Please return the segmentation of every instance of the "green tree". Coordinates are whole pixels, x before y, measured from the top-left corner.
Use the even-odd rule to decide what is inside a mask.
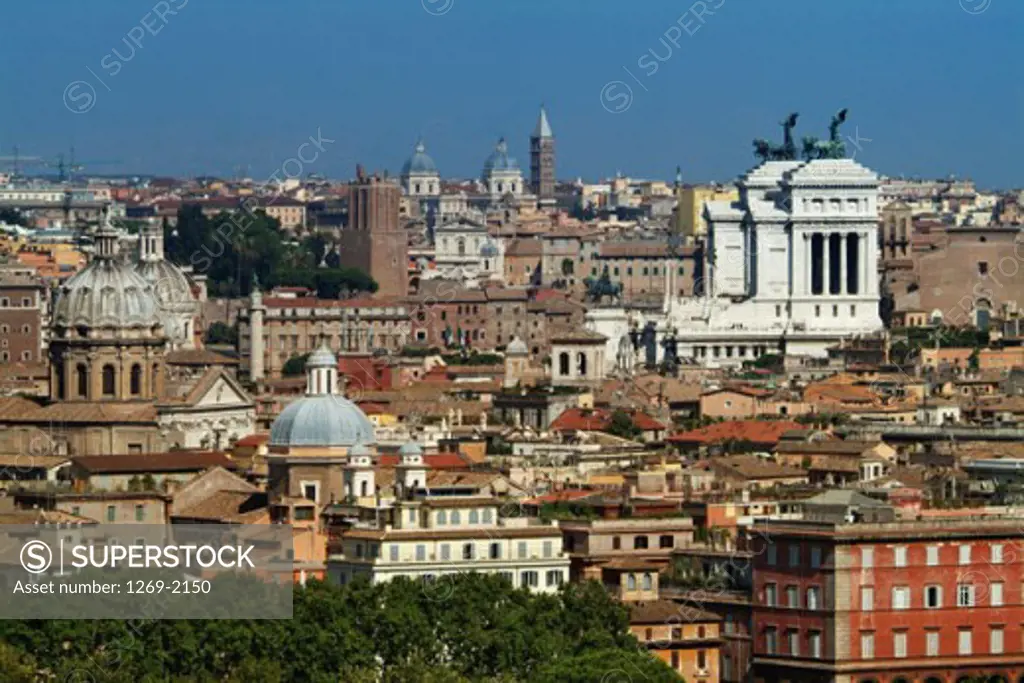
[[[621,410],[616,410],[612,415],[610,419],[609,425],[606,431],[611,434],[623,438],[634,439],[642,432],[635,424],[632,418],[628,412]]]
[[[537,683],[591,683],[614,680],[630,681],[635,680],[647,681],[651,683],[679,683],[682,679],[663,662],[646,652],[636,649],[630,650],[608,649],[590,651],[552,662],[541,668],[531,680]]]
[[[233,325],[230,326],[223,322],[219,321],[215,321],[209,325],[204,335],[204,342],[207,344],[234,344],[237,339],[237,327]]]
[[[304,374],[306,362],[310,354],[306,353],[301,355],[293,356],[287,360],[282,368],[282,374],[285,376],[299,376]]]

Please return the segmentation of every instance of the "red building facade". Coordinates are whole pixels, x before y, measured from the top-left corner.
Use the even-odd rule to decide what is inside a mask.
[[[767,683],[828,681],[856,683],[958,683],[980,681],[1024,682],[1024,543],[1024,527],[1019,519],[978,517],[965,519],[922,520],[880,523],[769,522],[758,525],[751,543],[756,551],[753,566],[753,639],[755,680]]]

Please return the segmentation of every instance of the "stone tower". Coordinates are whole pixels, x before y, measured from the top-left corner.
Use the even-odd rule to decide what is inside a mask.
[[[540,206],[553,206],[555,202],[555,139],[544,107],[542,105],[535,129],[530,138],[530,176],[531,190],[537,197]]]
[[[254,275],[250,296],[250,378],[252,382],[259,383],[265,379],[265,350],[263,333],[265,308],[258,278]]]
[[[376,295],[382,297],[405,297],[408,292],[408,250],[406,233],[400,224],[399,213],[401,198],[401,190],[398,184],[377,175],[368,175],[358,166],[356,180],[350,185],[348,223],[341,236],[341,241],[344,246],[340,253],[342,266],[358,268],[368,274],[380,285]]]

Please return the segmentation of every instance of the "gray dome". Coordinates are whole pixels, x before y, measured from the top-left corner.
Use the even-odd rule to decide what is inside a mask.
[[[270,446],[287,446],[351,447],[357,444],[375,444],[374,427],[365,414],[353,403],[340,395],[332,394],[308,395],[287,406],[273,423],[270,438]]]
[[[164,259],[154,261],[142,261],[136,264],[135,269],[153,288],[153,295],[159,310],[174,313],[190,313],[194,311],[196,302],[192,292],[191,284],[180,268]]]
[[[497,256],[499,252],[497,247],[491,242],[487,242],[481,247],[480,252],[481,256],[487,258],[493,258]]]
[[[439,173],[433,160],[426,152],[424,143],[420,140],[415,147],[414,153],[403,166],[401,172],[402,176],[419,175],[435,175]]]
[[[508,345],[506,348],[506,355],[528,355],[528,349],[526,345],[519,337],[515,337]]]
[[[372,454],[370,450],[366,445],[362,443],[358,443],[350,448],[349,453],[350,456],[371,456]]]
[[[152,285],[130,265],[113,258],[96,258],[81,271],[69,279],[60,287],[53,318],[55,325],[61,327],[79,327],[152,328],[161,324]]]
[[[337,368],[337,358],[326,345],[320,345],[307,359],[305,366],[307,368],[321,367],[330,368]]]
[[[485,162],[484,168],[485,172],[498,171],[518,171],[519,167],[515,159],[509,156],[507,143],[502,137],[497,144],[493,153],[489,156]]]
[[[418,443],[411,441],[402,445],[399,450],[399,454],[404,456],[407,455],[422,455],[423,451],[422,447]]]

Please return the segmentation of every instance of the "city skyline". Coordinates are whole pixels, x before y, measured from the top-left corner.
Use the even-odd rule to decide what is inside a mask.
[[[1023,101],[1013,90],[997,106],[969,93],[1012,81],[1013,30],[1024,8],[998,0],[947,2],[924,14],[922,1],[882,7],[850,3],[789,3],[785,10],[732,0],[714,0],[682,6],[656,1],[628,10],[607,2],[517,3],[515,7],[479,6],[457,0],[410,2],[398,10],[359,6],[340,8],[299,1],[269,20],[270,5],[253,2],[246,13],[180,0],[156,4],[148,1],[108,7],[65,6],[59,27],[46,23],[60,51],[38,52],[27,41],[31,26],[50,18],[31,5],[11,10],[12,40],[4,46],[10,60],[31,53],[32,69],[8,74],[8,94],[20,104],[0,117],[0,153],[54,157],[74,145],[82,159],[120,162],[87,168],[85,172],[236,176],[240,169],[255,180],[268,176],[316,131],[339,142],[305,171],[350,179],[357,163],[396,175],[421,136],[444,177],[476,177],[498,138],[505,137],[522,169],[529,169],[529,139],[539,105],[545,104],[558,140],[558,179],[628,176],[670,179],[679,164],[686,182],[731,181],[740,169],[753,167],[750,139],[779,137],[777,122],[792,110],[802,114],[796,134],[823,136],[830,116],[841,107],[851,108],[844,135],[859,142],[850,153],[889,177],[971,177],[983,188],[1021,186],[1011,161],[1024,151],[1019,136],[994,137],[987,131],[1016,129]],[[511,40],[494,37],[496,27]]]

